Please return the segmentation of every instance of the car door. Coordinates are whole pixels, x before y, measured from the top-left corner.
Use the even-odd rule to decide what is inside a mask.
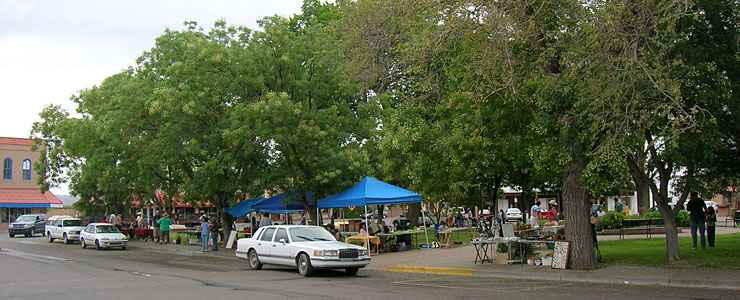
[[[276,259],[274,256],[274,251],[273,246],[272,239],[277,228],[271,227],[266,227],[262,232],[256,244],[257,252],[261,261],[265,263],[276,263]]]
[[[290,242],[286,228],[278,228],[274,236],[272,244],[272,248],[276,261],[281,264],[286,265],[295,265],[295,261],[291,255]]]
[[[84,243],[86,244],[90,244],[88,242],[91,238],[91,235],[94,231],[94,225],[90,224],[85,229],[81,234],[81,239],[84,239]],[[93,240],[95,239],[93,238],[91,239]]]
[[[54,221],[50,221],[47,229],[47,233],[51,235],[52,238],[58,238],[60,229],[62,229],[58,226],[62,223],[61,222],[60,220],[52,220]]]

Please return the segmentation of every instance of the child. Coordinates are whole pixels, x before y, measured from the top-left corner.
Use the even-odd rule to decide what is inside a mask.
[[[711,249],[715,246],[715,241],[716,219],[716,213],[713,207],[709,206],[707,209],[706,224],[707,225],[706,230],[707,228],[708,244]]]

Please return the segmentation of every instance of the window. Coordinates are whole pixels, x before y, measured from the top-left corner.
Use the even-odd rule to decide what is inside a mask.
[[[94,227],[95,229],[94,225],[88,225],[86,229],[85,228],[85,232],[89,233],[93,233],[94,231]]]
[[[7,179],[8,180],[12,179],[12,159],[8,158],[5,158],[3,164],[3,179]]]
[[[275,228],[266,228],[263,232],[260,238],[260,241],[272,241],[272,238],[275,231]]]
[[[281,228],[277,230],[277,231],[274,238],[274,242],[280,242],[281,239],[283,239],[287,244],[289,241],[286,229],[282,228]]]
[[[23,180],[27,180],[30,181],[32,176],[31,177],[32,166],[31,161],[30,159],[26,159],[22,161],[22,166],[21,164],[22,170],[22,174]]]

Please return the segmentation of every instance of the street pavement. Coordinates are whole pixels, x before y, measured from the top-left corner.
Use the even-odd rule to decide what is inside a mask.
[[[615,285],[578,282],[561,282],[468,276],[446,276],[430,274],[385,272],[381,267],[361,270],[358,276],[349,276],[337,271],[323,271],[310,278],[303,278],[292,268],[267,267],[260,271],[248,270],[245,262],[232,257],[230,250],[223,250],[217,255],[192,253],[188,251],[173,252],[171,247],[132,242],[128,250],[103,250],[81,249],[80,245],[48,244],[43,237],[10,239],[4,233],[0,238],[0,299],[156,299],[307,299],[542,299],[740,299],[740,292],[736,290]]]

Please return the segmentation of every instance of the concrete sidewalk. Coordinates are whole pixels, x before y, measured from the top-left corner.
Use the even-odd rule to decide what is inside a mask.
[[[576,270],[558,270],[548,267],[521,265],[474,264],[475,252],[472,246],[442,249],[417,250],[399,253],[384,254],[373,257],[373,262],[367,269],[391,272],[420,273],[457,276],[470,276],[474,277],[553,281],[560,282],[580,282],[584,283],[653,286],[688,287],[740,290],[740,277],[736,270],[707,270],[672,268],[663,268],[628,266],[606,266],[598,269],[586,271]]]
[[[716,235],[723,235],[727,234],[740,233],[740,227],[734,227],[716,226]],[[623,239],[618,235],[598,235],[599,241],[618,240]],[[631,235],[624,235],[624,239],[647,239],[647,234],[633,234]],[[682,228],[682,231],[678,234],[680,238],[681,237],[690,237],[690,228]],[[651,239],[661,239],[665,237],[664,233],[653,233]]]

